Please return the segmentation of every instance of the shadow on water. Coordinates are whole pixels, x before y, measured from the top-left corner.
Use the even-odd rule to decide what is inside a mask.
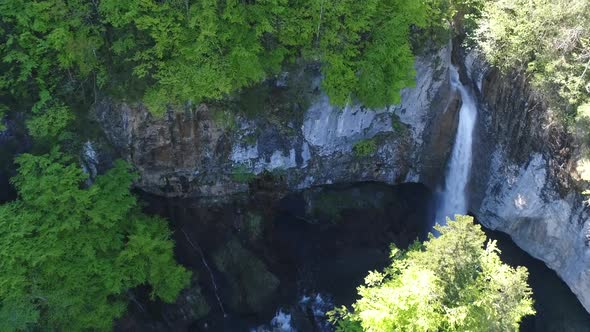
[[[198,275],[197,283],[210,309],[209,315],[195,320],[178,313],[188,311],[182,303],[171,305],[148,301],[147,290],[136,290],[128,315],[118,323],[117,330],[165,331],[244,331],[270,322],[281,308],[293,315],[292,325],[299,331],[314,331],[313,326],[319,324],[311,309],[312,305],[301,311],[301,302],[309,297],[316,302],[318,293],[329,297],[329,302],[339,305],[352,303],[356,297],[356,287],[361,284],[368,271],[383,268],[388,262],[389,246],[392,242],[403,248],[424,235],[429,225],[431,192],[422,184],[407,184],[392,186],[376,183],[363,183],[352,185],[327,186],[290,194],[281,199],[252,195],[235,199],[228,203],[205,202],[193,199],[169,199],[143,194],[147,211],[170,219],[176,244],[175,251],[178,261]],[[272,281],[271,274],[281,283],[264,301],[264,306],[256,306],[252,298],[264,291],[255,279],[265,278]],[[240,258],[229,267],[220,265],[220,253],[232,251],[231,256]],[[224,318],[219,307],[214,288],[214,281],[219,289],[218,294],[228,315]],[[260,218],[259,230],[253,229],[252,221]],[[212,270],[208,272],[204,259]],[[202,250],[202,254],[195,249],[198,245]]]
[[[336,305],[351,304],[356,297],[356,287],[362,283],[368,271],[382,268],[388,264],[389,245],[394,242],[398,247],[405,248],[416,239],[423,239],[429,226],[431,193],[425,186],[418,184],[407,184],[392,186],[374,183],[327,187],[289,196],[282,200],[274,221],[277,231],[276,248],[282,252],[297,266],[299,276],[297,280],[300,288],[331,294]]]
[[[127,316],[118,323],[117,330],[166,331],[249,331],[262,325],[272,331],[271,320],[279,321],[300,331],[330,331],[320,326],[326,321],[318,317],[312,305],[302,306],[301,302],[312,303],[320,293],[323,301],[335,305],[349,305],[357,299],[356,289],[370,270],[381,269],[388,264],[389,244],[394,243],[403,249],[417,238],[424,240],[433,218],[433,193],[422,184],[407,184],[392,186],[376,183],[358,184],[318,187],[278,198],[271,195],[249,195],[227,202],[205,202],[193,199],[172,199],[143,195],[148,204],[146,211],[170,218],[176,245],[175,251],[179,262],[197,274],[192,290],[198,289],[210,308],[209,315],[197,318],[190,314],[191,303],[178,302],[172,305],[148,301],[148,290],[136,290]],[[498,240],[503,260],[512,265],[524,265],[529,269],[537,313],[523,322],[521,331],[590,331],[590,318],[572,293],[553,271],[521,250],[504,234],[487,231],[488,236]],[[219,257],[233,258],[227,266],[220,263]],[[228,313],[225,318],[220,307]],[[266,290],[267,284],[276,284]]]

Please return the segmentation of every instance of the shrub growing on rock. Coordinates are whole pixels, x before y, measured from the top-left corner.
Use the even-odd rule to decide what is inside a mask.
[[[371,155],[377,151],[377,145],[374,139],[367,139],[359,141],[353,145],[353,152],[355,156],[359,158],[366,157],[370,155]]]

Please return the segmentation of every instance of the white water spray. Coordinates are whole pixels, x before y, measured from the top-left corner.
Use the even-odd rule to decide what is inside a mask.
[[[451,85],[461,93],[462,105],[459,114],[459,123],[451,157],[449,161],[446,176],[445,187],[437,210],[435,222],[444,224],[447,216],[452,218],[456,214],[467,214],[467,194],[466,189],[469,178],[472,162],[472,155],[473,133],[476,121],[477,111],[475,100],[471,92],[462,85],[459,79],[458,69],[451,67]]]

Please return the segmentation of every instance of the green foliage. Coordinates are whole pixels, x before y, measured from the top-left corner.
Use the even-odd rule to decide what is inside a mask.
[[[241,183],[249,183],[255,179],[256,178],[256,174],[255,174],[251,171],[249,169],[246,165],[242,164],[235,166],[232,171],[231,176],[232,180]]]
[[[394,132],[404,135],[407,131],[407,127],[406,126],[400,119],[396,114],[393,114],[391,120],[392,128]]]
[[[195,288],[193,295],[187,300],[191,301],[191,309],[195,319],[199,319],[205,317],[211,310],[205,298],[202,294],[200,288]]]
[[[6,115],[7,111],[7,107],[4,105],[0,104],[0,131],[4,131],[6,128],[4,123],[4,119]]]
[[[489,61],[505,71],[517,70],[527,73],[539,92],[550,105],[569,114],[575,114],[577,107],[590,101],[590,2],[583,0],[566,1],[528,0],[495,0],[486,2],[483,8],[482,17],[473,38]]]
[[[315,205],[312,213],[317,217],[326,217],[333,223],[340,219],[342,215],[343,210],[355,205],[348,205],[356,202],[351,197],[337,193],[324,192],[317,200],[319,201]]]
[[[228,285],[229,293],[233,295],[230,298],[230,305],[238,310],[244,311],[246,307],[255,311],[262,311],[276,293],[280,283],[279,279],[269,271],[264,262],[248,249],[244,248],[240,242],[235,238],[231,237],[228,241],[221,246],[213,255],[213,262],[218,270],[224,273],[228,278]]]
[[[256,145],[259,136],[260,136],[258,132],[255,133],[246,135],[243,139],[246,144],[251,146]]]
[[[363,197],[357,197],[353,194],[346,193],[335,191],[335,192],[327,190],[321,193],[317,198],[314,199],[317,201],[313,203],[312,215],[317,218],[325,218],[334,223],[341,219],[344,211],[348,209],[367,208],[371,207]]]
[[[82,186],[87,177],[76,164],[54,149],[50,154],[39,156],[25,154],[18,157],[18,175],[12,179],[18,193],[18,200],[0,206],[0,330],[30,329],[36,326],[42,329],[74,331],[89,329],[96,330],[111,330],[113,319],[122,316],[126,307],[126,289],[145,284],[152,286],[152,295],[168,302],[174,301],[180,290],[188,284],[189,272],[175,263],[172,252],[173,246],[165,220],[141,214],[136,198],[128,191],[134,176],[126,164],[119,160],[107,174],[97,177],[93,185],[88,188]]]
[[[317,23],[317,34],[313,36],[318,47],[310,50],[323,64],[322,71],[324,75],[323,86],[333,104],[344,105],[356,97],[364,104],[370,107],[378,107],[401,102],[400,90],[404,87],[414,85],[414,60],[409,41],[410,27],[413,25],[422,26],[426,24],[423,2],[419,1],[400,0],[338,1],[315,0],[311,2],[307,11],[311,11],[311,22],[317,21],[317,13],[321,14]]]
[[[274,32],[273,20],[276,14],[284,9],[284,1],[261,1],[251,2],[225,1],[149,1],[135,0],[127,1],[107,0],[100,3],[100,13],[106,22],[119,31],[113,44],[113,51],[122,54],[128,54],[127,59],[134,64],[134,76],[152,79],[156,82],[146,93],[151,104],[158,108],[168,103],[181,103],[185,101],[199,102],[206,98],[220,98],[235,90],[261,80],[265,77],[266,71],[278,70],[285,50],[281,48],[266,48],[262,42],[265,36]]]
[[[411,27],[425,27],[428,23],[426,7],[422,1],[406,0],[327,1],[275,0],[247,1],[219,0],[130,0],[74,1],[54,0],[7,0],[0,3],[0,92],[12,97],[12,102],[25,99],[31,102],[30,107],[41,108],[53,99],[58,103],[80,96],[90,104],[100,90],[131,99],[141,90],[140,97],[154,114],[162,114],[170,106],[176,106],[223,98],[279,72],[282,66],[299,58],[320,63],[324,77],[323,86],[333,103],[343,106],[354,98],[371,107],[399,103],[401,88],[414,85],[413,55],[409,43]]]
[[[534,313],[531,297],[531,291],[527,283],[528,273],[524,267],[512,268],[501,262],[495,242],[490,240],[484,245],[486,238],[480,226],[473,223],[472,217],[456,215],[456,222],[447,218],[447,225],[434,227],[441,234],[437,239],[432,235],[424,244],[416,243],[404,252],[392,246],[391,255],[393,262],[384,272],[370,272],[365,279],[365,285],[358,288],[360,298],[353,306],[352,313],[344,307],[330,313],[332,321],[337,321],[337,331],[370,331],[374,332],[405,331],[517,331],[522,317]]]
[[[414,44],[415,48],[422,48],[432,40],[437,48],[449,42],[450,38],[457,36],[461,37],[465,33],[470,33],[476,28],[478,19],[484,2],[483,0],[424,0],[426,13],[427,23],[425,28],[418,34],[414,37],[415,41]]]
[[[227,131],[233,131],[237,129],[237,124],[236,120],[235,115],[230,112],[226,110],[221,110],[217,109],[212,111],[212,116],[213,120],[218,127],[222,128]]]
[[[270,171],[270,175],[273,181],[279,182],[284,180],[288,175],[288,171],[286,168],[282,167],[276,167],[278,168],[274,168]]]
[[[377,150],[377,145],[374,139],[366,139],[356,142],[353,146],[353,152],[355,156],[355,157],[360,158],[366,157],[371,155],[375,153]]]
[[[2,102],[7,106],[18,105],[25,108],[32,108],[37,115],[53,99],[67,95],[72,96],[85,93],[83,86],[92,86],[100,87],[104,82],[105,70],[100,52],[105,42],[103,34],[104,27],[93,13],[94,7],[92,2],[77,0],[70,1],[56,0],[35,1],[19,0],[0,1],[0,94],[7,97]]]
[[[74,117],[70,110],[66,107],[62,105],[59,105],[54,107],[49,108],[39,115],[34,117],[27,122],[29,133],[33,138],[40,140],[55,140],[61,135],[72,121]]]

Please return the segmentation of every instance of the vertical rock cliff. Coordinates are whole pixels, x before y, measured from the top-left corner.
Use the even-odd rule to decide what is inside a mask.
[[[476,133],[475,154],[470,190],[472,194],[470,209],[486,227],[508,233],[519,246],[533,256],[543,261],[567,283],[588,311],[590,311],[590,211],[575,183],[575,158],[577,154],[575,141],[552,115],[527,83],[524,77],[516,75],[502,75],[477,58],[476,53],[466,54],[464,67],[467,78],[478,92],[480,100],[479,117]]]
[[[418,173],[426,183],[434,183],[438,173],[444,166],[444,157],[450,148],[456,113],[456,99],[449,85],[449,71],[452,51],[449,46],[417,59],[415,66],[417,73],[416,87],[402,90],[402,105],[375,110],[352,104],[342,108],[331,106],[328,98],[319,91],[319,76],[313,73],[306,76],[303,69],[286,72],[277,79],[264,82],[261,89],[245,92],[225,104],[202,105],[182,111],[170,111],[162,118],[153,117],[142,104],[114,103],[106,99],[96,107],[96,115],[112,145],[140,171],[141,178],[137,186],[151,193],[169,196],[222,196],[248,190],[248,180],[266,174],[276,186],[288,189],[301,189],[324,184],[364,181],[376,181],[395,183],[418,179]],[[285,98],[310,100],[307,109]],[[247,111],[241,102],[247,99],[254,100]],[[439,123],[445,123],[448,128],[443,130]],[[300,89],[292,98],[294,89]]]
[[[374,111],[354,104],[343,108],[333,107],[319,89],[319,76],[313,66],[295,69],[221,104],[202,105],[169,112],[162,118],[153,117],[141,104],[116,103],[106,99],[96,107],[96,114],[110,142],[122,156],[135,165],[142,177],[136,185],[145,191],[164,196],[219,197],[248,191],[253,179],[266,179],[274,190],[297,190],[325,184],[365,181],[378,181],[388,183],[421,182],[436,190],[440,185],[456,131],[460,101],[449,81],[452,49],[450,45],[438,51],[417,58],[415,66],[417,73],[416,87],[402,90],[402,104]],[[474,140],[472,175],[468,186],[469,194],[468,210],[485,226],[508,233],[519,246],[554,269],[590,312],[590,214],[575,180],[576,142],[551,114],[522,77],[517,75],[502,75],[482,61],[474,53],[464,54],[456,47],[453,58],[459,67],[462,84],[470,85],[478,100],[478,114]]]

